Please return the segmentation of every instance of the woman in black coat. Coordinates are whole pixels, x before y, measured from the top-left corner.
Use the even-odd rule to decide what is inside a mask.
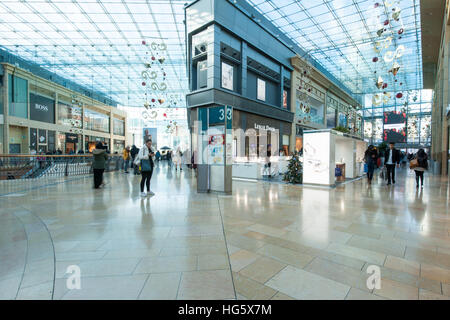
[[[419,188],[419,178],[421,183],[421,188],[423,188],[424,173],[428,168],[428,159],[427,155],[424,150],[425,149],[419,149],[419,150],[416,155],[415,158],[418,162],[418,166],[414,168],[415,173],[416,177],[416,188]]]

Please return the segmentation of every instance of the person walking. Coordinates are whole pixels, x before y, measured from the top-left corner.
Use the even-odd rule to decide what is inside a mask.
[[[169,167],[171,168],[172,164],[172,152],[173,151],[169,150],[167,152],[167,158]]]
[[[385,151],[385,164],[387,171],[388,178],[388,182],[387,185],[391,185],[391,180],[394,185],[395,183],[395,170],[396,166],[398,169],[400,162],[400,151],[396,149],[395,148],[395,143],[391,142],[389,145],[389,149]]]
[[[108,157],[105,150],[103,145],[102,142],[97,142],[96,147],[93,151],[93,155],[94,159],[93,163],[94,179],[94,188],[96,189],[100,188],[101,185],[104,185],[103,180],[103,174],[106,167],[106,162],[108,159]]]
[[[161,154],[159,150],[157,150],[156,153],[156,160],[158,163],[161,159]]]
[[[174,155],[173,156],[173,162],[175,165],[175,166],[176,172],[179,166],[181,172],[182,169],[181,166],[182,153],[180,147],[181,146],[178,146],[176,151]]]
[[[421,147],[415,156],[415,158],[417,161],[417,165],[414,169],[416,177],[416,188],[419,188],[419,178],[420,180],[421,188],[423,188],[424,173],[426,169],[427,171],[428,169],[428,157],[425,151]]]
[[[135,160],[135,166],[140,164],[141,168],[141,177],[142,175],[140,186],[141,192],[140,194],[142,198],[148,195],[154,195],[154,192],[150,191],[150,181],[152,176],[154,165],[153,157],[156,156],[152,147],[152,140],[148,139],[145,144],[140,150]],[[144,192],[144,187],[146,185],[147,193]]]
[[[123,151],[124,169],[124,173],[128,173],[129,162],[130,160],[130,148],[128,145]]]
[[[368,184],[371,185],[375,168],[377,164],[378,155],[378,151],[377,150],[373,145],[369,145],[368,149],[365,152],[365,162],[367,165],[367,172]]]

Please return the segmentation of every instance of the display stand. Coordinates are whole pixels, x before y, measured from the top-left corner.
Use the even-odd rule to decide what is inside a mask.
[[[232,125],[232,106],[215,106],[217,107],[199,108],[198,114],[198,118],[201,122],[201,133],[197,139],[198,149],[201,150],[201,156],[198,160],[197,191],[201,193],[213,191],[227,194],[231,194],[232,190],[232,135],[231,131]]]
[[[303,176],[303,184],[310,184],[330,186],[335,186],[337,181],[344,181],[347,179],[353,179],[360,176],[360,171],[356,169],[360,167],[364,157],[364,152],[367,148],[367,144],[363,139],[329,129],[322,130],[310,130],[304,131],[303,141],[304,145]],[[337,166],[341,166],[342,175],[338,180],[335,176],[335,170]]]

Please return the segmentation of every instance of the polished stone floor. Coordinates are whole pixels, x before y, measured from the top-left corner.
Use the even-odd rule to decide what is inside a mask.
[[[197,194],[195,178],[189,169],[177,172],[161,164],[152,178],[152,189],[157,195],[143,199],[139,197],[139,177],[117,172],[104,175],[108,183],[103,190],[92,190],[92,177],[81,177],[33,183],[19,181],[0,184],[0,295],[0,299],[450,299],[450,189],[446,178],[426,176],[424,190],[416,190],[414,178],[407,171],[400,172],[396,186],[387,187],[382,181],[377,181],[370,187],[362,180],[344,184],[334,189],[296,186],[277,183],[233,181],[233,196],[210,194]],[[377,265],[381,273],[381,289],[369,289],[367,267]],[[67,289],[68,270],[75,265],[81,272],[80,289]]]

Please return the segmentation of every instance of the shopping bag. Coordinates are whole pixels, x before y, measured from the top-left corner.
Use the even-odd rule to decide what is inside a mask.
[[[150,160],[144,159],[145,160],[141,160],[141,171],[150,171],[152,170],[152,166],[151,165]]]
[[[364,173],[367,173],[368,171],[368,164],[366,163],[364,163]]]

